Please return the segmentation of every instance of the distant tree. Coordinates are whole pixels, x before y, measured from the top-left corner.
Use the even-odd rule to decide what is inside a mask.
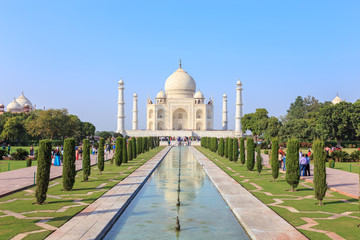
[[[256,163],[258,173],[260,174],[262,170],[262,164],[261,149],[259,145],[257,147]]]
[[[265,139],[270,139],[275,137],[278,136],[281,126],[281,122],[275,117],[271,117],[266,120],[266,129],[264,131],[264,135]]]
[[[225,138],[224,151],[224,155],[227,159],[228,157],[228,152],[229,138],[227,138],[229,137]]]
[[[83,142],[83,181],[87,182],[89,177],[91,173],[90,155],[90,144],[88,139],[84,139]]]
[[[239,156],[239,152],[238,148],[239,150],[239,145],[238,140],[239,139],[235,138],[233,140],[233,161],[236,162],[237,162]]]
[[[304,118],[306,113],[305,108],[305,104],[303,98],[300,96],[298,96],[293,104],[292,102],[288,111],[287,109],[287,118],[292,119],[299,119]]]
[[[127,163],[128,162],[127,149],[127,141],[124,137],[123,139],[122,146],[122,161],[123,163]]]
[[[233,138],[229,138],[228,145],[228,157],[230,161],[233,161]]]
[[[279,143],[278,138],[274,138],[272,139],[271,156],[271,164],[272,172],[273,182],[275,182],[279,175],[279,161],[278,157],[279,151]]]
[[[324,150],[324,142],[318,139],[315,139],[313,143],[313,147],[314,171],[314,184],[315,196],[319,201],[319,205],[323,205],[322,201],[325,196],[327,190],[326,175],[326,153]]]
[[[76,161],[75,154],[75,139],[73,138],[66,138],[64,142],[63,166],[63,175],[62,173],[63,179],[63,187],[65,191],[71,191],[75,182],[76,171],[75,166],[75,159]]]
[[[219,146],[218,153],[222,158],[224,155],[224,146],[225,142],[224,144],[224,138],[220,138],[219,141]]]
[[[122,152],[122,145],[123,139],[121,137],[117,137],[116,139],[115,148],[115,163],[117,166],[121,166],[122,162],[122,157],[123,153]]]
[[[268,115],[268,111],[264,108],[260,108],[255,110],[257,111],[254,113],[245,114],[242,118],[241,121],[243,131],[250,130],[254,136],[255,139],[260,135],[264,133],[267,127]]]
[[[7,119],[6,123],[4,125],[3,130],[0,135],[0,138],[11,141],[18,141],[26,137],[26,131],[24,127],[24,122],[20,116],[15,116]]]
[[[247,162],[246,160],[247,165],[247,169],[251,171],[254,169],[255,163],[255,144],[253,139],[249,138],[247,140]]]
[[[98,151],[98,161],[97,165],[100,173],[100,175],[103,170],[104,172],[104,148],[105,142],[104,138],[101,137],[100,139]]]
[[[245,162],[245,142],[244,144],[245,139],[243,136],[240,140],[240,162],[243,166]]]
[[[286,179],[287,183],[291,186],[291,190],[289,190],[293,192],[296,190],[294,190],[298,185],[300,177],[299,156],[299,145],[298,140],[294,139],[290,139],[287,143],[287,147],[286,166]]]
[[[36,184],[36,190],[35,195],[37,202],[37,204],[42,204],[46,200],[48,187],[50,178],[51,156],[51,148],[52,150],[51,142],[48,140],[42,140],[39,142],[38,159],[37,171]]]

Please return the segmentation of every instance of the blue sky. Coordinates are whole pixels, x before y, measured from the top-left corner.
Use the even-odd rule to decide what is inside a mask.
[[[0,1],[0,101],[6,105],[22,91],[39,108],[67,108],[70,113],[78,115],[82,121],[90,121],[100,130],[116,130],[117,98],[117,84],[121,76],[125,82],[126,129],[131,129],[132,94],[136,91],[139,97],[139,128],[146,128],[146,96],[154,97],[164,86],[166,78],[177,69],[180,57],[184,68],[195,80],[198,88],[204,93],[206,98],[213,96],[215,101],[215,128],[221,127],[222,93],[228,93],[229,125],[234,130],[236,82],[240,77],[244,85],[243,97],[245,113],[253,112],[256,108],[265,107],[271,116],[284,116],[290,104],[299,95],[303,96],[312,95],[322,101],[332,100],[338,93],[341,98],[353,102],[360,98],[360,44],[360,1],[175,1]]]

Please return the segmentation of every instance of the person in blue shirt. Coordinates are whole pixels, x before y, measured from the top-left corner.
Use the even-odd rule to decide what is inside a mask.
[[[283,162],[283,171],[286,171],[286,155],[285,153],[282,160]]]
[[[305,176],[310,176],[310,158],[307,153],[306,156],[307,163],[305,167]]]

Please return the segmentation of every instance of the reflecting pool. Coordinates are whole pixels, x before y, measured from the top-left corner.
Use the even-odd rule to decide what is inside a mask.
[[[104,239],[192,239],[221,239],[225,240],[232,239],[249,239],[249,238],[208,177],[188,147],[173,147],[158,167],[150,178],[117,221],[113,226]],[[175,225],[177,215],[180,221],[181,231],[175,232]],[[180,201],[180,206],[177,206],[178,196]],[[180,193],[178,190],[180,185]]]

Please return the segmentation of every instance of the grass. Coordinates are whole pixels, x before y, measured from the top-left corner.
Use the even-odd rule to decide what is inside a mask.
[[[358,162],[336,162],[335,164],[335,168],[333,169],[337,169],[340,170],[354,173],[358,173],[359,175],[359,167],[360,163]],[[351,166],[351,172],[350,169],[350,164]]]
[[[26,160],[1,160],[0,163],[0,172],[4,172],[9,171],[9,167],[10,169],[10,171],[22,168],[27,167],[27,163]],[[33,160],[32,162],[32,166],[37,166],[37,161]]]
[[[277,206],[268,206],[272,209],[296,228],[307,223],[303,218],[313,218],[318,224],[312,228],[317,229],[334,232],[345,239],[357,239],[360,234],[360,230],[357,226],[360,222],[359,200],[328,190],[327,195],[324,200],[325,205],[321,206],[317,205],[318,200],[314,198],[313,184],[301,180],[296,192],[289,192],[290,187],[285,180],[285,175],[280,173],[276,183],[272,182],[272,178],[271,169],[265,168],[260,175],[255,171],[247,171],[246,166],[242,166],[239,162],[234,163],[208,150],[201,147],[196,148],[216,164],[224,171],[252,193],[256,197],[264,203],[269,204],[274,203],[276,198],[283,201],[280,206],[292,207],[299,211],[298,213],[291,212],[287,209]],[[325,234],[312,231],[299,229],[305,236],[311,239],[329,239]],[[345,216],[333,219],[325,219],[336,214],[346,212],[352,212],[351,216],[359,218],[353,218]],[[255,183],[264,189],[262,190],[256,190],[258,189],[250,183]],[[270,193],[270,196],[266,195],[264,192]],[[244,181],[246,179],[249,181]]]
[[[83,203],[91,204],[93,202],[151,158],[165,147],[159,147],[146,153],[140,155],[135,159],[118,167],[114,164],[111,165],[109,161],[105,163],[105,169],[100,176],[96,166],[92,167],[90,178],[88,182],[82,182],[82,171],[79,171],[76,176],[76,181],[73,190],[68,192],[62,191],[62,178],[56,179],[50,182],[47,196],[46,204],[40,205],[34,205],[35,199],[34,197],[35,187],[0,198],[0,216],[6,215],[2,211],[8,210],[20,214],[26,218],[19,219],[11,216],[4,217],[0,217],[0,239],[9,239],[21,233],[43,229],[35,224],[40,220],[40,218],[48,217],[52,218],[46,223],[52,226],[59,227],[87,206],[74,202],[77,198]],[[47,231],[28,235],[25,239],[43,239],[49,235],[52,231]],[[103,183],[107,184],[100,189],[95,188]]]

